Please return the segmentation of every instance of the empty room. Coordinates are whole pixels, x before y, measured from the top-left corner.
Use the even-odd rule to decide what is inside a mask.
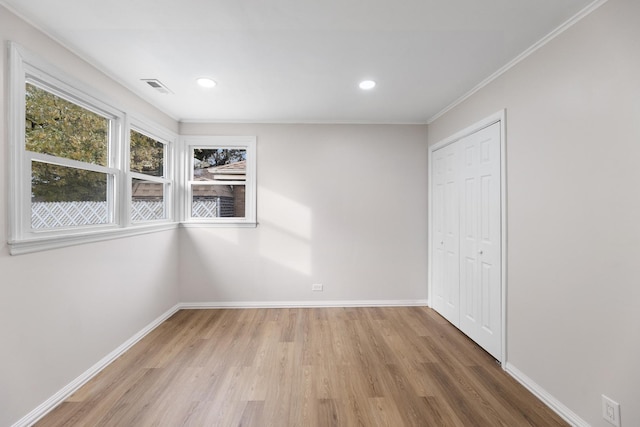
[[[0,345],[0,426],[518,426],[640,427],[640,115],[640,0],[618,0],[226,1],[162,1],[0,0]]]

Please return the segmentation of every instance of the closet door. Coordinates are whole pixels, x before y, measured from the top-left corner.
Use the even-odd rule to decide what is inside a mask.
[[[496,123],[469,136],[458,142],[461,160],[460,175],[460,322],[460,329],[496,358],[500,360],[502,343],[501,330],[502,315],[501,292],[501,226],[500,131],[500,124]]]
[[[458,151],[454,145],[449,145],[434,152],[433,164],[434,170],[432,187],[433,195],[433,235],[431,241],[433,290],[433,308],[454,325],[459,326],[459,270],[459,191],[458,187],[459,159]]]
[[[498,122],[433,152],[432,157],[432,229],[431,243],[432,288],[432,307],[497,359],[501,359],[502,341],[501,214],[501,128]]]

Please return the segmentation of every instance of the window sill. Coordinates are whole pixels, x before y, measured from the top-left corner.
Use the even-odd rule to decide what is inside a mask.
[[[60,248],[82,244],[102,241],[133,236],[163,231],[177,228],[180,224],[175,222],[167,223],[138,225],[132,227],[84,232],[62,236],[48,236],[39,238],[25,239],[17,241],[8,241],[10,255],[18,255]]]

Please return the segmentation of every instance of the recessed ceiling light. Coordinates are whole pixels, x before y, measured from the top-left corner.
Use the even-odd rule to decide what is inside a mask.
[[[205,77],[201,77],[196,80],[198,84],[202,87],[207,88],[212,88],[216,86],[216,82],[213,79]]]
[[[372,80],[365,80],[359,83],[359,87],[364,90],[369,90],[375,87],[376,86],[376,82]]]

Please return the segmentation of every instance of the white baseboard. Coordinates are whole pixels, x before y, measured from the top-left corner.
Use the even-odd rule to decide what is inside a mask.
[[[128,340],[106,356],[74,380],[36,408],[12,425],[12,427],[28,427],[34,424],[63,401],[85,384],[131,347],[143,338],[180,309],[179,303],[160,316]]]
[[[511,364],[507,362],[504,370],[508,373],[549,407],[570,424],[575,427],[591,427],[590,424],[585,421],[531,379]]]
[[[409,306],[427,306],[427,299],[422,300],[358,300],[314,301],[234,301],[212,302],[199,302],[183,303],[179,304],[179,309],[214,309],[231,308],[235,309],[250,308],[312,308],[335,307],[386,307]]]

